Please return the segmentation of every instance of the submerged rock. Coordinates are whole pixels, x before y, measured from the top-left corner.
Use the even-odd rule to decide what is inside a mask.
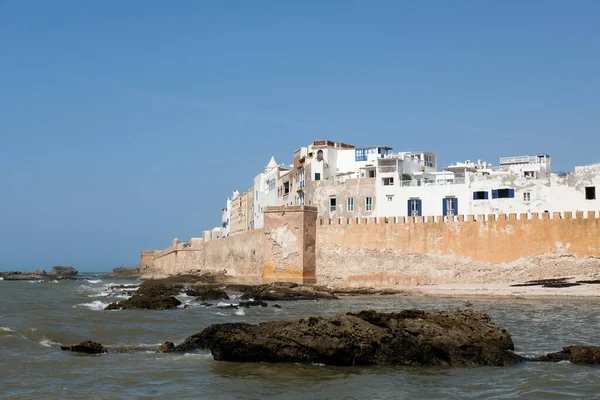
[[[569,346],[563,348],[560,352],[552,353],[530,360],[531,361],[541,361],[550,362],[569,361],[574,364],[600,364],[600,346]]]
[[[61,350],[65,351],[78,352],[89,354],[98,354],[107,353],[106,349],[100,343],[91,341],[86,341],[73,345],[60,345]]]
[[[512,352],[514,345],[510,336],[504,328],[494,324],[485,313],[469,309],[452,312],[428,313],[418,310],[408,310],[398,313],[381,313],[370,311],[327,318],[312,317],[289,321],[266,322],[258,325],[235,323],[213,325],[188,338],[180,345],[171,347],[168,351],[189,351],[202,348],[209,349],[216,360],[246,362],[320,363],[330,365],[367,365],[466,366],[488,365],[499,366],[511,365],[524,360]]]
[[[246,289],[241,299],[246,300],[250,299],[261,300],[284,301],[287,300],[305,300],[328,299],[338,299],[335,295],[325,287],[308,285],[299,285],[295,283],[287,282],[275,282],[275,283],[253,286]]]
[[[245,301],[239,302],[238,306],[241,307],[247,308],[256,307],[266,307],[269,305],[266,303],[267,302],[254,300],[255,301]]]

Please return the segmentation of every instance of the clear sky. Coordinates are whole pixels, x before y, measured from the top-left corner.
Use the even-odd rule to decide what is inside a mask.
[[[221,208],[233,189],[246,190],[273,154],[279,162],[291,162],[294,150],[317,139],[328,139],[359,145],[389,145],[397,151],[426,150],[439,154],[441,164],[478,158],[497,164],[499,156],[551,153],[554,170],[570,171],[576,165],[600,162],[600,1],[310,1],[92,1],[0,0],[0,270],[49,268],[53,265],[71,265],[85,272],[137,264],[141,249],[166,248],[175,236],[185,241],[220,223]]]

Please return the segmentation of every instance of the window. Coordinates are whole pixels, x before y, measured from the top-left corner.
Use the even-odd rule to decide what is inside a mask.
[[[393,201],[393,195],[386,195],[387,201],[389,202]]]
[[[486,191],[475,191],[477,192],[473,192],[473,200],[484,200],[488,199],[488,192]]]
[[[596,192],[595,187],[585,187],[585,196],[586,200],[595,200],[596,198]]]
[[[535,172],[533,171],[524,171],[524,177],[530,179],[535,178]]]
[[[304,192],[300,192],[299,195],[299,203],[301,206],[305,205],[305,201]]]
[[[315,173],[315,179],[313,180],[318,181],[322,180],[321,179],[321,174],[319,173]]]
[[[367,161],[367,154],[368,154],[366,149],[356,149],[355,152],[355,161]]]
[[[529,192],[524,192],[523,195],[523,201],[526,202],[530,202],[531,200],[531,193]]]
[[[493,199],[504,198],[514,198],[514,189],[508,188],[504,188],[506,189],[498,189],[492,190],[492,197]]]
[[[422,203],[421,199],[409,199],[408,202],[408,215],[411,216],[421,216],[422,212]]]
[[[284,196],[285,196],[289,195],[290,189],[290,183],[288,182],[284,182],[284,186],[283,188],[284,192]]]
[[[337,201],[336,197],[330,197],[330,212],[335,212],[337,207]]]
[[[449,197],[442,199],[443,201],[443,215],[446,216],[453,216],[458,214],[458,199],[454,197]]]
[[[369,172],[369,178],[375,178],[375,170],[371,170],[367,172]]]
[[[352,197],[348,197],[347,200],[347,211],[350,212],[354,212],[354,198]]]
[[[392,177],[388,177],[390,178],[383,178],[383,185],[386,186],[393,186],[394,184],[394,178]]]
[[[302,168],[299,168],[299,184],[300,188],[303,188],[305,185],[305,172],[304,167],[300,167]]]
[[[368,212],[372,211],[373,209],[373,198],[369,196],[367,197],[365,197],[365,211]]]

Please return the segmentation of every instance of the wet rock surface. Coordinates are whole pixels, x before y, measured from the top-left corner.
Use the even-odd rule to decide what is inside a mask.
[[[109,278],[128,280],[136,280],[140,278],[142,273],[143,269],[138,266],[132,267],[122,267],[114,268],[112,272],[107,275],[108,279]]]
[[[86,341],[73,345],[60,345],[61,350],[66,351],[76,352],[88,354],[98,354],[107,353],[107,350],[100,343],[91,341]]]
[[[530,361],[553,362],[568,361],[574,364],[584,364],[593,365],[600,364],[600,346],[569,346],[563,348],[561,351],[547,354],[547,355],[528,360]]]
[[[190,337],[179,345],[169,346],[168,351],[189,351],[197,349],[209,349],[216,360],[247,362],[319,363],[329,365],[375,365],[468,366],[485,365],[502,366],[514,364],[524,360],[510,351],[515,348],[509,333],[500,326],[493,324],[487,315],[476,310],[464,309],[453,312],[428,313],[418,310],[406,310],[399,313],[381,313],[370,311],[327,318],[310,317],[297,320],[268,322],[257,325],[234,323],[213,325]]]
[[[239,302],[238,306],[241,307],[247,308],[256,307],[268,307],[268,303],[259,300],[256,300],[252,301],[243,301]]]
[[[277,282],[273,283],[248,287],[240,299],[247,300],[251,299],[258,300],[284,301],[297,300],[335,299],[337,298],[328,288],[315,285],[299,285],[295,283],[287,282]]]
[[[195,290],[198,301],[215,300],[229,300],[229,296],[224,290],[216,288],[210,287],[199,287],[195,289]]]
[[[109,304],[104,310],[128,310],[137,309],[160,310],[175,309],[183,303],[174,297],[182,292],[183,288],[183,284],[170,284],[159,281],[144,281],[138,288],[136,293],[129,299]]]

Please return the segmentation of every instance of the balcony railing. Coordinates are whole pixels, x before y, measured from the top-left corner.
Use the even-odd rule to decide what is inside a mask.
[[[448,179],[441,181],[433,181],[411,180],[407,180],[401,181],[401,187],[408,187],[431,186],[454,185],[461,184],[465,184],[465,178],[459,178],[457,179]]]
[[[393,173],[397,171],[397,170],[396,166],[382,166],[378,168],[378,172],[381,173]]]

